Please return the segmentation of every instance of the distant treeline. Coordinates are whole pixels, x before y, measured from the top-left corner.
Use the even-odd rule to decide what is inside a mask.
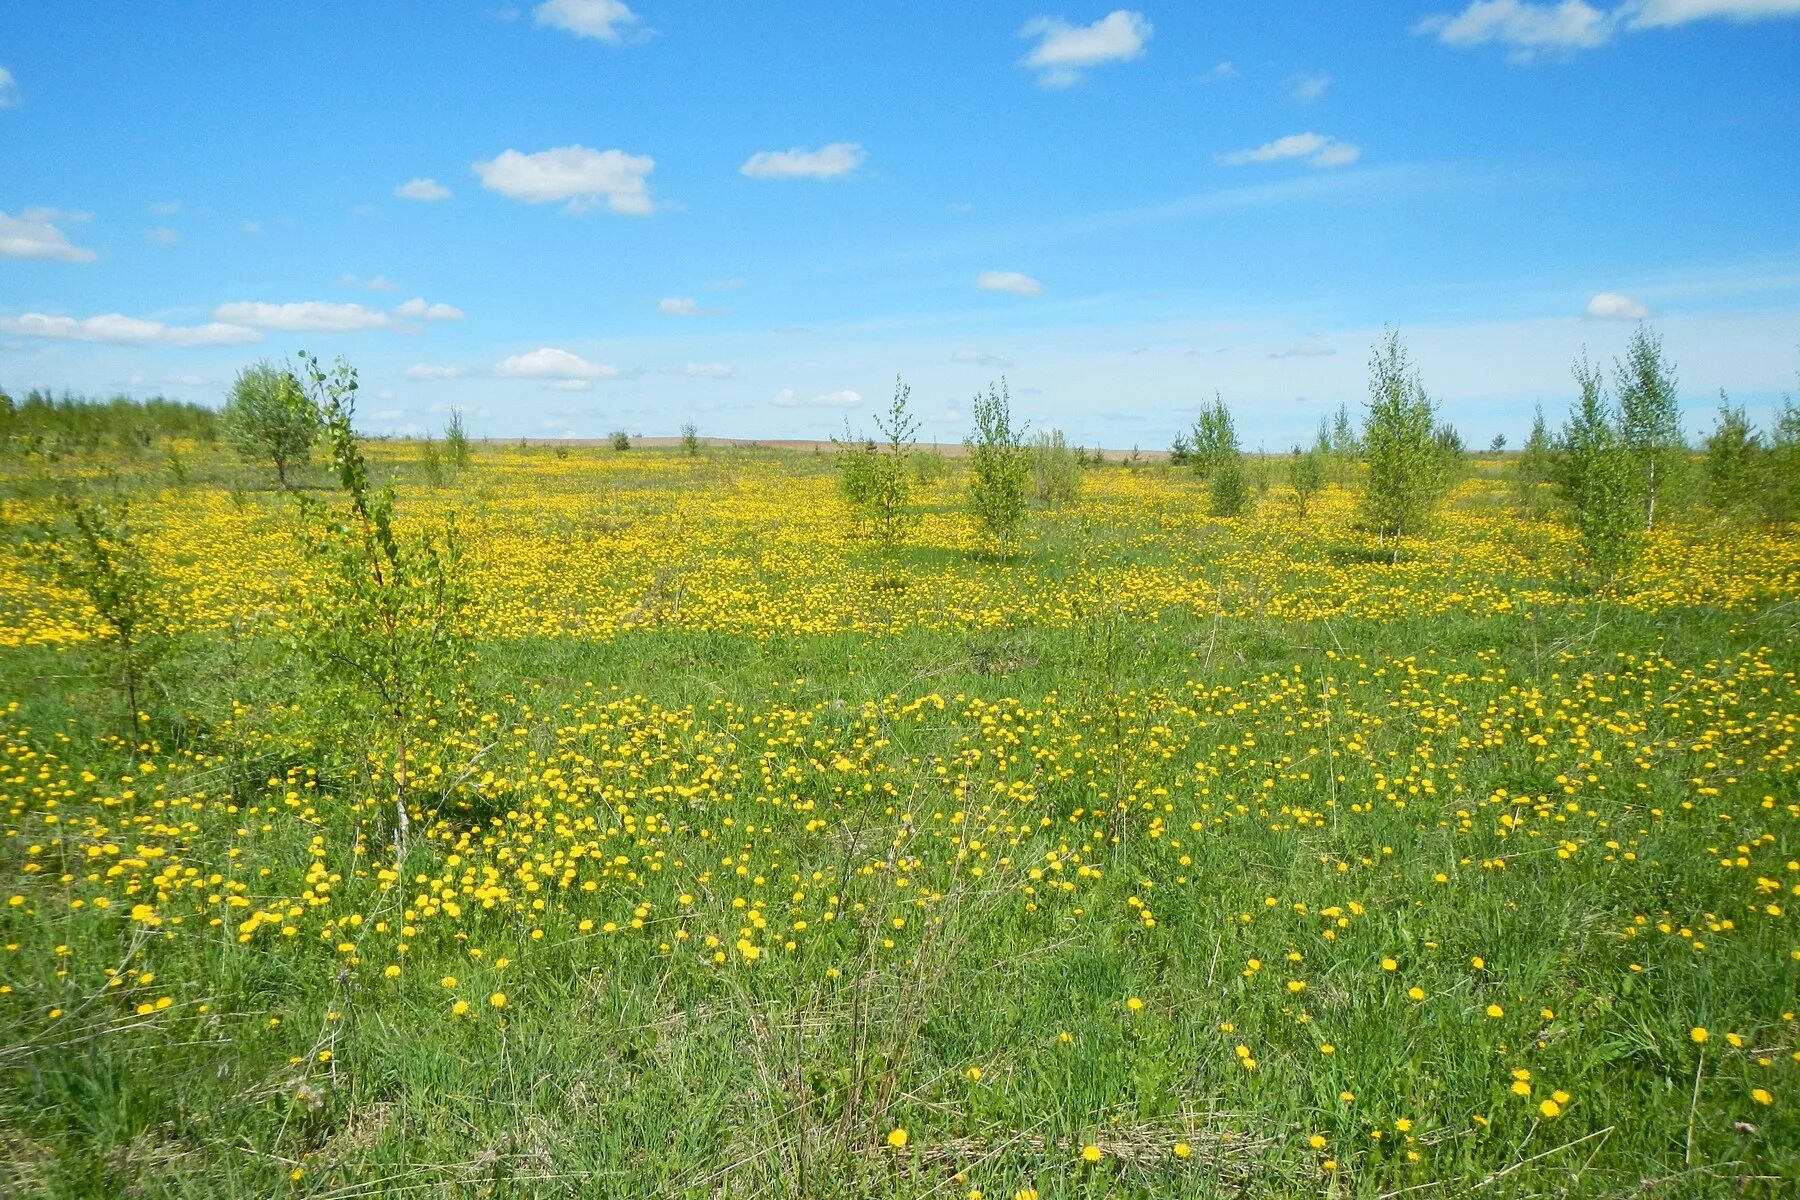
[[[90,397],[66,390],[58,394],[34,388],[17,398],[0,387],[0,444],[12,453],[56,453],[95,452],[103,448],[135,451],[150,448],[159,440],[182,439],[210,442],[220,437],[219,412],[201,405],[156,396],[141,400],[120,395],[107,398]]]

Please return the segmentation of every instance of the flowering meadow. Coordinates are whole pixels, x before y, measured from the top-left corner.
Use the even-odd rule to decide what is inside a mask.
[[[371,445],[372,469],[397,484],[403,533],[455,515],[469,574],[465,652],[400,746],[354,693],[325,684],[294,648],[323,583],[297,545],[298,503],[204,446],[163,461],[64,464],[123,496],[150,569],[161,656],[124,712],[93,609],[46,575],[28,538],[0,545],[0,1184],[9,1196],[1127,1197],[1793,1196],[1800,1163],[1800,540],[1701,516],[1658,524],[1631,579],[1596,592],[1574,570],[1577,539],[1555,515],[1522,512],[1498,459],[1479,459],[1430,533],[1395,550],[1356,528],[1351,489],[1329,485],[1303,517],[1278,479],[1242,517],[1209,518],[1202,486],[1167,463],[1087,467],[1079,499],[1033,510],[1016,553],[990,555],[961,504],[964,466],[951,459],[920,484],[921,521],[906,547],[880,554],[845,515],[829,458],[792,450],[485,446],[447,483],[422,478],[416,444]],[[48,520],[50,498],[13,462],[7,529]]]

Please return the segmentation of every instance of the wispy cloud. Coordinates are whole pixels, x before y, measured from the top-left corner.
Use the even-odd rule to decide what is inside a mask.
[[[847,176],[859,168],[866,159],[866,153],[861,144],[853,142],[839,142],[825,145],[813,150],[799,148],[777,151],[762,151],[751,155],[740,168],[740,173],[747,177],[765,179],[835,179]]]
[[[1215,155],[1217,162],[1229,166],[1270,163],[1293,159],[1302,160],[1315,167],[1334,167],[1348,165],[1357,161],[1361,153],[1359,146],[1316,133],[1306,132],[1282,137],[1254,148]]]

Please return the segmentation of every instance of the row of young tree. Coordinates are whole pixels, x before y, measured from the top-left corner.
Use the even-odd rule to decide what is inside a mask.
[[[975,427],[964,442],[970,465],[966,502],[994,553],[1006,557],[1015,547],[1033,498],[1049,506],[1071,501],[1079,494],[1083,469],[1101,462],[1101,456],[1070,446],[1061,430],[1043,430],[1027,438],[1027,427],[1014,421],[1005,380],[973,398],[972,411]],[[917,442],[918,422],[910,409],[911,388],[898,379],[889,409],[873,418],[879,438],[847,432],[834,442],[840,491],[855,531],[889,554],[906,544],[922,515],[913,504],[917,489],[940,478],[946,464],[935,448],[921,451]]]
[[[1722,394],[1718,417],[1698,460],[1682,432],[1675,371],[1654,331],[1640,327],[1614,369],[1610,399],[1604,373],[1584,356],[1574,367],[1578,395],[1565,426],[1553,434],[1539,407],[1534,426],[1513,468],[1517,491],[1526,510],[1541,514],[1547,489],[1561,501],[1598,579],[1613,580],[1627,570],[1658,522],[1700,499],[1717,516],[1785,527],[1800,517],[1800,406],[1784,398],[1766,436]],[[1370,395],[1360,432],[1353,427],[1347,405],[1323,422],[1312,446],[1292,449],[1288,478],[1302,516],[1327,481],[1349,484],[1356,464],[1362,467],[1359,509],[1364,525],[1393,546],[1427,527],[1467,459],[1463,439],[1437,413],[1397,333],[1379,343],[1370,362]],[[1217,397],[1203,408],[1190,433],[1177,438],[1170,459],[1190,467],[1207,485],[1213,514],[1239,516],[1249,501],[1244,459],[1228,407]]]
[[[124,396],[97,398],[66,390],[60,393],[34,388],[17,397],[0,387],[0,449],[24,457],[58,457],[71,454],[93,454],[104,450],[133,455],[166,440],[216,441],[220,430],[219,412],[202,405],[154,396],[140,401]]]

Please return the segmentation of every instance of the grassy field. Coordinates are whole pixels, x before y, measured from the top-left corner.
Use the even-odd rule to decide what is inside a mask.
[[[1353,527],[1351,492],[1331,486],[1304,522],[1278,481],[1245,518],[1213,520],[1193,478],[1163,463],[1088,469],[1079,501],[1033,513],[1022,551],[1004,562],[981,552],[956,461],[925,487],[917,536],[890,562],[850,534],[828,458],[795,450],[483,447],[459,479],[426,487],[412,445],[373,445],[376,469],[399,483],[403,528],[457,510],[473,566],[472,660],[408,760],[409,838],[393,839],[394,765],[378,719],[319,685],[286,642],[294,612],[318,587],[295,550],[296,502],[207,448],[164,461],[61,464],[129,494],[175,638],[135,747],[90,610],[45,582],[19,538],[0,557],[0,1192],[8,1196],[942,1196],[1790,1196],[1800,1169],[1800,649],[1800,543],[1696,520],[1658,530],[1632,587],[1594,595],[1573,572],[1574,538],[1557,520],[1520,517],[1496,460],[1478,462],[1432,536],[1393,554]],[[11,462],[4,525],[21,531],[50,510],[34,464]]]

